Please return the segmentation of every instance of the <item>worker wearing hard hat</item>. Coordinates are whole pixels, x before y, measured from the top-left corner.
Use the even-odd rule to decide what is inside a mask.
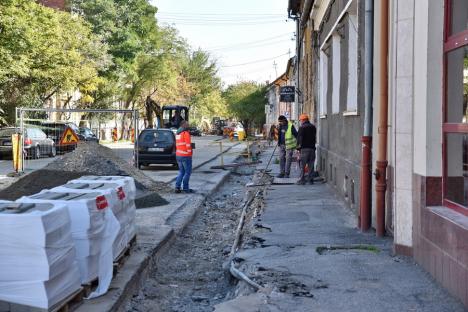
[[[301,173],[300,178],[297,183],[298,184],[302,185],[308,182],[308,183],[313,184],[314,165],[315,159],[316,133],[316,128],[309,120],[309,116],[306,114],[302,114],[299,118],[301,125],[298,132],[297,141],[297,148],[300,152],[301,166]]]

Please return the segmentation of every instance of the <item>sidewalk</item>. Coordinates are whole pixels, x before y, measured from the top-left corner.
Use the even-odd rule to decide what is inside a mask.
[[[392,238],[377,239],[373,233],[360,233],[356,227],[356,217],[337,199],[328,185],[323,184],[301,186],[293,185],[272,185],[265,194],[265,206],[262,215],[253,220],[255,232],[247,244],[251,248],[242,250],[235,256],[244,260],[240,269],[268,290],[242,296],[217,306],[215,312],[249,311],[425,311],[465,311],[464,307],[437,284],[430,277],[423,269],[409,258],[392,255]],[[272,165],[272,174],[278,173],[278,165]],[[263,158],[269,157],[271,150],[264,153]]]

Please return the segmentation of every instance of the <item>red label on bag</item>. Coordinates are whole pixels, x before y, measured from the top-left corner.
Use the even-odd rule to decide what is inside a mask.
[[[105,196],[103,195],[96,197],[96,206],[98,210],[102,210],[108,207],[108,202]]]
[[[117,191],[118,196],[119,200],[121,200],[125,199],[126,196],[124,191],[123,188],[124,187],[119,187]]]

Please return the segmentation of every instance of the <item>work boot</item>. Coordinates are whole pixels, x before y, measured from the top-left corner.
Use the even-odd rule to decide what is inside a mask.
[[[195,190],[191,189],[186,189],[188,190],[183,190],[185,194],[186,192],[187,194],[190,193],[195,193]]]
[[[299,185],[305,185],[305,180],[301,179],[297,181],[296,184]]]
[[[285,176],[285,174],[283,173],[281,173],[277,175],[277,178],[284,178]]]
[[[314,180],[312,178],[310,181],[309,179],[309,184],[312,185],[314,184]]]
[[[180,188],[176,188],[175,191],[175,193],[179,194],[180,192],[181,194],[181,189]]]

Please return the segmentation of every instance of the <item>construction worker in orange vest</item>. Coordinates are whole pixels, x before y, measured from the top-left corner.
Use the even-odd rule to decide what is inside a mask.
[[[118,136],[117,138],[118,133],[116,132],[118,132],[117,127],[114,127],[112,130],[112,138],[114,142],[117,142]]]
[[[186,193],[192,193],[195,191],[189,188],[189,181],[192,170],[192,156],[193,154],[192,149],[191,136],[188,128],[189,126],[186,120],[181,120],[180,127],[177,131],[176,138],[176,157],[179,169],[179,172],[175,184],[175,193],[181,193],[182,191]]]
[[[129,136],[130,134],[131,142],[134,143],[135,143],[135,132],[133,128],[134,127],[130,127]]]

